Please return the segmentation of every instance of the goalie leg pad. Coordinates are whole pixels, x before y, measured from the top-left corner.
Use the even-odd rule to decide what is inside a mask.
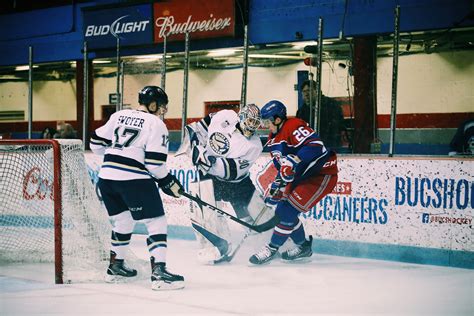
[[[225,239],[218,236],[199,224],[193,221],[192,225],[195,231],[196,232],[209,242],[208,246],[204,246],[198,253],[198,258],[199,258],[206,262],[216,260],[225,255],[230,251],[230,243]]]
[[[269,220],[273,217],[274,213],[274,211],[270,211],[269,207],[265,204],[263,197],[259,194],[257,190],[254,192],[249,204],[248,207],[250,215],[255,221],[258,217],[258,223],[263,223]],[[265,208],[266,212],[262,212]]]
[[[198,260],[201,262],[210,264],[224,256],[230,251],[231,247],[229,240],[230,240],[230,232],[227,221],[226,219],[213,211],[205,207],[200,207],[195,204],[191,204],[191,216],[192,226],[199,244],[200,250],[198,250]],[[214,185],[212,179],[202,180],[202,181],[190,184],[190,190],[191,194],[200,196],[205,201],[211,204],[216,205],[214,193]]]
[[[222,258],[226,258],[226,255],[222,256],[218,248],[211,246],[209,247],[203,248],[198,251],[197,256],[198,261],[204,264],[207,264],[211,265],[217,262],[221,262]]]

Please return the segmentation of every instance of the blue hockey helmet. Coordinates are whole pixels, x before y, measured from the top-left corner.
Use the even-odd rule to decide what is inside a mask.
[[[271,100],[263,106],[261,110],[261,114],[262,120],[268,120],[272,122],[278,117],[284,121],[287,117],[287,113],[286,106],[281,102],[277,100]]]
[[[145,86],[139,93],[138,98],[139,104],[146,106],[151,113],[155,113],[159,107],[166,107],[168,103],[168,96],[164,90],[157,86]],[[157,108],[154,112],[150,110],[149,106],[152,102],[156,102]]]

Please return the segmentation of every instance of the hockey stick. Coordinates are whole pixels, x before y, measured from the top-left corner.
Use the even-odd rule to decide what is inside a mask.
[[[214,265],[222,262],[230,262],[234,257],[243,244],[246,239],[251,235],[252,235],[252,231],[249,229],[245,233],[240,241],[230,253],[217,260],[214,261]],[[265,205],[260,212],[256,218],[253,223],[255,226],[258,222],[270,207],[269,207]]]
[[[256,232],[261,233],[266,231],[274,227],[280,220],[278,216],[276,215],[266,222],[259,225],[253,225],[246,222],[208,203],[202,200],[198,197],[196,197],[182,190],[178,193],[197,203],[202,206],[205,206],[214,211],[225,217],[238,223]]]

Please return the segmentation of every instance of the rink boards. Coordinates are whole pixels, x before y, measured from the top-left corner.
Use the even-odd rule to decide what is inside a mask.
[[[339,172],[337,185],[333,193],[327,196],[309,212],[301,216],[307,232],[315,237],[318,241],[314,243],[315,251],[320,253],[451,266],[474,268],[473,218],[474,212],[474,160],[468,159],[399,157],[395,158],[379,157],[345,156],[338,159]],[[175,199],[165,196],[163,199],[170,226],[170,234],[178,238],[192,239],[191,225],[186,213],[189,208],[189,202],[185,199]],[[186,190],[189,183],[195,180],[196,172],[188,158],[180,156],[168,159],[168,168],[180,179]],[[91,177],[95,183],[101,161],[100,157],[86,152],[86,159]],[[265,153],[257,161],[251,170],[251,177],[254,182],[257,174],[271,159]],[[226,204],[226,210],[232,211],[231,206]]]

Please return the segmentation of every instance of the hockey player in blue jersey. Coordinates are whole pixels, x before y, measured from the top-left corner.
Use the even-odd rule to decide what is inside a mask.
[[[105,156],[99,174],[98,186],[108,213],[114,224],[112,231],[110,264],[108,268],[106,281],[115,282],[136,276],[137,271],[126,266],[124,260],[125,252],[129,245],[136,220],[146,224],[148,232],[147,242],[152,269],[151,280],[153,290],[179,289],[184,287],[184,278],[179,275],[170,273],[166,268],[167,236],[167,223],[160,194],[153,177],[157,179],[159,186],[163,192],[176,198],[180,196],[179,191],[182,187],[178,180],[167,171],[166,163],[168,152],[168,129],[159,117],[167,112],[168,97],[162,89],[156,86],[146,86],[138,93],[139,105],[136,110],[127,109],[119,111],[113,114],[105,125],[97,129],[91,137],[90,144],[92,152]]]
[[[275,216],[269,223],[273,223],[273,234],[269,243],[258,252],[249,258],[250,263],[259,265],[266,263],[278,256],[278,250],[290,237],[297,246],[286,251],[281,254],[282,259],[288,261],[311,257],[312,253],[312,239],[311,235],[306,240],[304,226],[298,217],[302,213],[306,213],[326,195],[332,191],[337,182],[337,161],[335,152],[326,148],[323,142],[315,132],[302,120],[298,118],[287,118],[286,106],[278,100],[271,100],[261,110],[263,123],[269,128],[270,133],[266,146],[270,151],[274,165],[278,171],[276,177],[267,190],[266,197],[267,203],[276,205]]]

